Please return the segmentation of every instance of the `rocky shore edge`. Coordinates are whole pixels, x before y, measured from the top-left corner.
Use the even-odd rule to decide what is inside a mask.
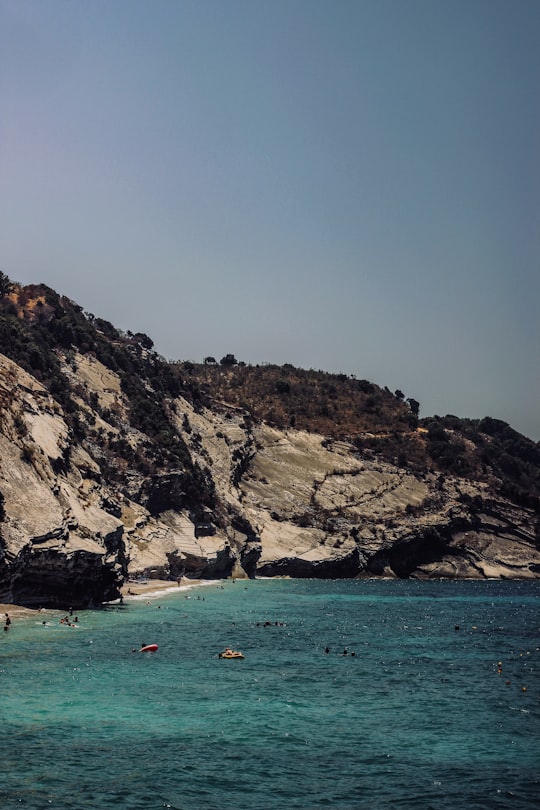
[[[126,581],[121,589],[121,598],[124,605],[132,601],[157,599],[162,596],[184,592],[200,587],[219,584],[220,580],[198,580],[184,579],[180,584],[167,580],[153,579],[144,582],[132,581]],[[13,619],[25,619],[34,618],[40,614],[66,615],[67,610],[56,608],[31,608],[15,604],[2,604],[0,606],[0,614],[2,618],[7,614]],[[86,610],[98,610],[102,607],[120,604],[120,598],[106,603],[96,608],[80,608],[78,612]]]

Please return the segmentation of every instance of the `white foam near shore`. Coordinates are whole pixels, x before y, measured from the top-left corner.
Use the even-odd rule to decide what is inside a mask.
[[[161,580],[157,581],[150,580],[144,583],[130,582],[123,586],[122,591],[122,595],[124,602],[130,600],[137,601],[157,598],[168,594],[188,591],[194,588],[206,586],[215,585],[222,580],[200,580],[188,581],[184,584],[172,584],[168,581]],[[116,600],[108,604],[118,604],[119,600]],[[132,587],[138,589],[135,591],[131,591]]]

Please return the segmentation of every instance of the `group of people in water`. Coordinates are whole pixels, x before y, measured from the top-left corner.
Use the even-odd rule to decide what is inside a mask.
[[[268,621],[262,622],[264,623],[259,622],[255,622],[257,627],[261,626],[265,627],[276,626],[280,626],[284,627],[287,626],[286,623],[282,622],[274,621],[276,622],[271,622],[267,620]]]
[[[78,618],[76,615],[72,620],[73,613],[73,609],[71,606],[69,609],[69,614],[60,619],[60,624],[66,625],[74,627],[78,624]]]
[[[76,616],[71,619],[73,611],[70,607],[70,615],[67,615],[60,619],[59,623],[63,625],[67,625],[72,627],[76,627],[78,623],[78,617]],[[8,613],[6,611],[4,622],[4,631],[7,632],[9,631],[12,621]],[[45,625],[48,623],[44,620],[41,624]]]
[[[66,616],[61,619],[60,620],[60,624],[67,625],[73,627],[77,625],[78,621],[78,617],[76,616],[71,620],[70,616]]]

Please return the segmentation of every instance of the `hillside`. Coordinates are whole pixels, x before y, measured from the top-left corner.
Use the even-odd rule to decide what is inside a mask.
[[[380,458],[404,468],[419,471],[431,470],[457,475],[472,481],[484,481],[494,491],[540,513],[540,446],[517,432],[503,421],[488,417],[479,420],[463,419],[450,415],[418,419],[419,402],[412,398],[406,400],[401,391],[391,392],[366,381],[345,375],[298,369],[290,365],[278,366],[271,365],[251,366],[231,361],[232,355],[226,355],[219,364],[214,361],[201,364],[183,363],[178,366],[182,378],[196,384],[215,409],[222,401],[245,412],[256,420],[284,430],[291,428],[321,434],[329,439],[350,441],[363,456]]]
[[[209,577],[289,574],[293,576],[539,577],[540,447],[497,419],[465,420],[452,416],[418,420],[418,402],[363,380],[286,366],[247,366],[228,354],[218,363],[169,363],[157,355],[147,334],[122,332],[44,285],[15,286],[2,274],[0,288],[0,600],[30,604],[84,605],[114,599],[124,578],[141,574],[174,579],[180,575]]]

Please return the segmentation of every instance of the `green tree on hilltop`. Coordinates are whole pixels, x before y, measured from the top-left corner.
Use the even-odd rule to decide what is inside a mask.
[[[410,410],[413,415],[418,416],[420,407],[420,403],[416,400],[413,398],[409,398],[408,397],[407,402],[409,404]]]
[[[13,290],[14,286],[13,282],[9,278],[6,274],[0,271],[0,298],[4,298]]]

